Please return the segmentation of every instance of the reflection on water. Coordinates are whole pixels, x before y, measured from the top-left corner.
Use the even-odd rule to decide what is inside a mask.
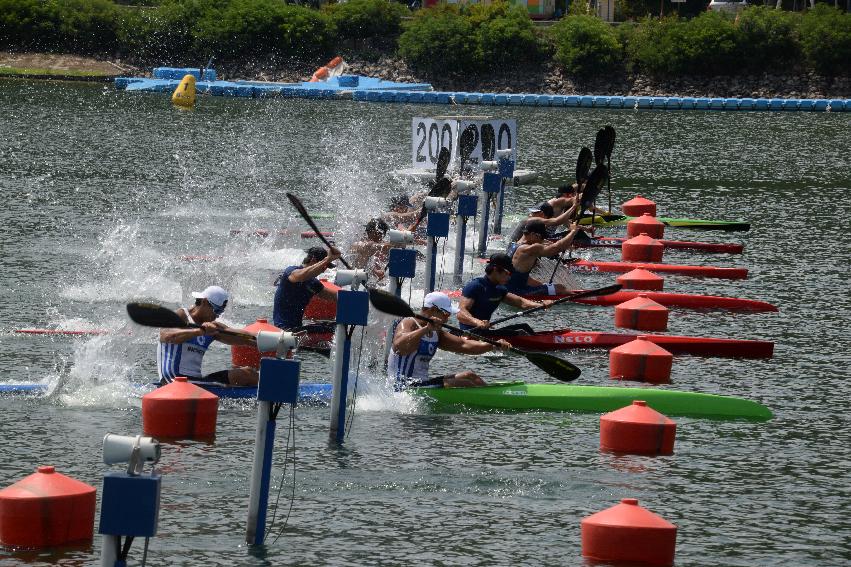
[[[670,388],[749,397],[771,406],[777,418],[765,424],[680,419],[673,457],[621,457],[599,452],[598,415],[470,413],[433,414],[407,396],[389,393],[383,376],[381,316],[355,344],[354,365],[360,369],[356,410],[343,448],[327,445],[328,408],[301,407],[295,412],[296,481],[293,513],[279,542],[251,552],[242,544],[255,420],[251,401],[223,402],[215,442],[166,445],[159,467],[164,477],[160,530],[148,553],[151,564],[264,565],[282,564],[580,564],[579,519],[630,497],[679,526],[677,565],[835,565],[849,559],[843,493],[847,483],[848,350],[847,229],[851,183],[847,116],[835,114],[589,111],[514,107],[461,109],[518,120],[520,165],[541,173],[537,184],[509,190],[506,209],[513,214],[550,195],[554,186],[572,179],[576,153],[607,122],[618,130],[613,164],[615,205],[639,193],[655,200],[666,216],[750,220],[752,232],[724,234],[669,230],[670,238],[745,243],[742,257],[666,250],[670,263],[748,266],[750,279],[737,282],[668,277],[666,290],[763,299],[781,306],[776,315],[672,310],[671,333],[776,340],[773,361],[676,358]],[[139,386],[154,377],[154,331],[127,324],[123,304],[136,298],[174,306],[188,301],[190,292],[217,282],[234,293],[224,320],[237,325],[271,315],[272,282],[283,267],[301,261],[305,226],[283,197],[286,190],[299,195],[342,246],[358,238],[365,223],[392,194],[413,189],[388,173],[409,165],[411,117],[445,114],[447,108],[296,100],[242,100],[202,97],[195,112],[174,112],[166,97],[115,92],[106,86],[0,82],[0,186],[6,201],[0,213],[0,382],[48,382],[54,394],[47,400],[0,399],[0,477],[7,486],[42,464],[99,487],[101,478],[100,441],[106,431],[128,434],[140,431]],[[439,356],[434,372],[469,367],[492,379],[546,380],[521,358]],[[611,309],[572,305],[537,315],[534,325],[594,330],[613,329]],[[15,555],[0,550],[0,564],[91,564],[98,553],[99,539],[90,547]],[[583,369],[582,384],[608,384],[607,355],[589,351],[567,355]],[[95,337],[25,336],[10,332],[23,327],[106,329],[110,334]],[[305,354],[303,381],[328,381],[328,359]],[[230,364],[229,352],[219,345],[207,355],[208,369]],[[580,275],[586,288],[607,285],[610,275]],[[280,478],[284,442],[279,438],[275,479]],[[593,251],[594,258],[616,259],[617,250]],[[415,307],[423,294],[404,290]],[[251,235],[257,228],[271,231],[269,238]]]

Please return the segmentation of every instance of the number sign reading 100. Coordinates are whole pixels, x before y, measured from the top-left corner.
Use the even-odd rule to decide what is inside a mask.
[[[435,169],[441,148],[446,147],[454,159],[455,151],[455,142],[457,138],[458,124],[457,120],[436,120],[425,118],[412,118],[412,164],[415,168],[426,169]]]

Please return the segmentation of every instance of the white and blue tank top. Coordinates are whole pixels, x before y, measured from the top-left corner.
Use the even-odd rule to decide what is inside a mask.
[[[202,377],[202,360],[215,337],[201,335],[181,343],[171,343],[159,342],[157,350],[157,365],[161,383],[171,383],[176,376],[184,376],[191,379],[197,379]],[[180,307],[186,314],[188,323],[195,324],[187,308]]]

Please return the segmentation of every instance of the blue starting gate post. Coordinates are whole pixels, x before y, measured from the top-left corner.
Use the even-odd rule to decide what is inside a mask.
[[[259,545],[264,542],[269,490],[271,482],[271,469],[275,435],[276,419],[280,408],[284,403],[294,407],[297,402],[300,376],[300,362],[296,360],[264,357],[261,362],[257,393],[258,405],[254,457],[251,476],[246,534],[246,543],[250,545]],[[293,336],[284,332],[282,339],[287,335]]]
[[[348,379],[350,362],[351,338],[355,325],[366,326],[368,318],[369,306],[368,292],[340,290],[338,294],[337,302],[335,344],[335,353],[330,428],[329,435],[331,440],[339,443],[343,443],[345,432],[345,420],[348,386]],[[351,326],[351,331],[347,331],[347,326]]]
[[[483,201],[479,238],[478,255],[481,259],[487,256],[488,230],[490,210],[490,194],[500,193],[502,180],[498,173],[485,172],[483,175],[483,190],[485,194]]]
[[[394,248],[389,250],[388,272],[390,279],[390,287],[389,291],[399,297],[401,297],[403,279],[407,278],[414,278],[416,271],[416,250],[412,250],[399,248]],[[385,338],[385,343],[384,355],[385,364],[389,354],[393,338],[393,333],[395,329],[395,324],[388,331]]]
[[[157,463],[161,454],[159,442],[152,438],[139,435],[134,437],[108,434],[103,439],[104,460],[106,464],[128,462],[128,471],[123,473],[109,472],[104,475],[99,526],[98,532],[103,535],[102,540],[101,567],[124,567],[127,563],[127,557],[133,538],[138,537],[150,538],[156,536],[160,503],[161,476],[153,471],[148,475],[142,474],[142,467],[145,462]],[[121,541],[122,536],[126,538],[123,548]]]
[[[515,165],[514,161],[510,159],[511,155],[511,149],[497,150],[498,162],[498,170],[501,181],[493,230],[494,234],[502,234],[502,224],[507,180],[512,180],[513,187],[513,178]]]
[[[449,227],[449,213],[430,212],[428,215],[427,236],[428,237],[426,254],[425,291],[426,294],[434,291],[436,283],[436,268],[437,252],[436,239],[442,237],[448,237]]]
[[[454,272],[453,282],[460,283],[462,279],[466,240],[467,222],[469,218],[476,215],[478,204],[478,197],[475,195],[459,195],[456,213],[456,238]]]

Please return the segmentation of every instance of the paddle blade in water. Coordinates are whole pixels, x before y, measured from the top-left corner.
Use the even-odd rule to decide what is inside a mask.
[[[593,161],[592,151],[587,147],[583,147],[581,150],[577,159],[576,168],[576,180],[578,184],[580,184],[587,180],[590,168]]]
[[[153,327],[170,328],[182,328],[187,327],[187,323],[180,318],[174,311],[156,304],[144,303],[128,303],[127,310],[129,316],[132,321],[140,325]]]
[[[562,382],[570,382],[578,378],[581,373],[580,369],[568,361],[558,357],[544,353],[522,351],[523,355],[533,364],[550,376]]]
[[[380,289],[371,288],[368,290],[370,302],[374,308],[381,312],[398,317],[411,317],[416,314],[407,303],[396,295]]]

